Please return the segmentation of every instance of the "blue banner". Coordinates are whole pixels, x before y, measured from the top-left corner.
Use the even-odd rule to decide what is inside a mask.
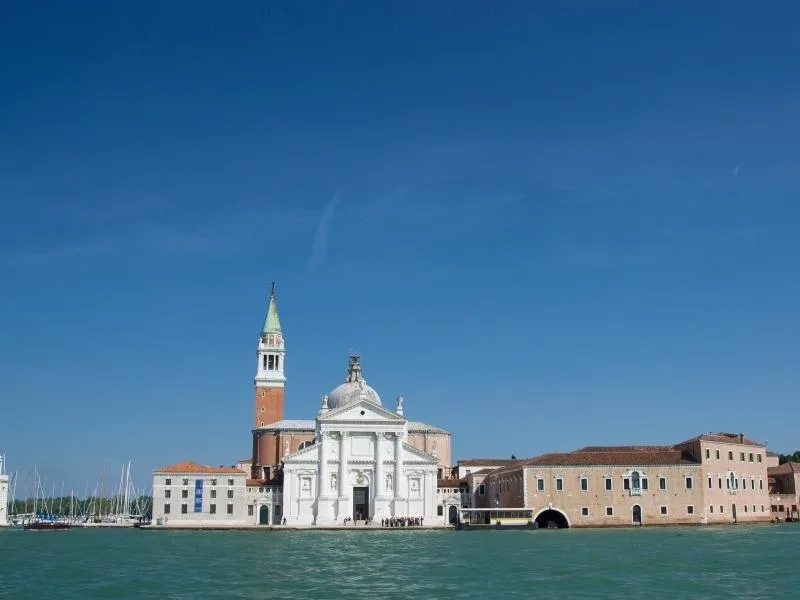
[[[203,480],[199,479],[195,481],[194,507],[194,512],[202,512],[203,486]]]

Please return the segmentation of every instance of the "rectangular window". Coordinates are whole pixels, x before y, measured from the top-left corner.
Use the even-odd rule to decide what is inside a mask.
[[[754,455],[751,451],[751,453],[749,453],[749,462],[754,462]]]
[[[262,369],[267,369],[267,355],[263,355],[262,360]]]
[[[757,454],[757,462],[760,463],[762,462],[762,458],[760,454]]]
[[[248,505],[248,516],[254,516],[254,508],[252,505]]]
[[[588,491],[588,478],[586,477],[581,477],[580,482],[580,487],[581,491]]]
[[[711,489],[712,489],[713,485],[712,481],[712,477],[710,475],[708,478],[708,488]]]
[[[217,484],[217,479],[211,479],[211,483],[210,481],[211,486],[216,486]]]
[[[662,516],[666,516],[667,514],[667,506],[662,505],[661,507],[660,505],[660,513]]]
[[[688,505],[687,508],[687,514],[689,515],[693,515],[694,513],[694,509],[693,505]]]
[[[650,489],[649,488],[649,485],[648,478],[644,477],[641,480],[641,489],[646,490]]]
[[[613,507],[606,507],[606,516],[613,516]]]
[[[714,506],[712,505],[710,507],[709,505],[709,510],[713,515],[714,511]]]
[[[182,490],[181,497],[184,498],[188,498],[188,490]]]
[[[733,460],[733,451],[728,451],[728,460]]]
[[[537,491],[544,491],[545,487],[545,482],[543,478],[537,478]]]
[[[485,495],[485,486],[484,484],[480,484],[478,491],[478,494],[481,496]]]
[[[556,478],[556,490],[559,491],[563,491],[563,480],[561,477],[557,477],[559,478]]]
[[[212,503],[209,507],[210,514],[216,514],[216,504]]]
[[[274,356],[269,354],[268,359],[268,364],[267,369],[270,370],[274,370],[275,367],[274,362]]]
[[[234,511],[234,505],[232,504],[227,504],[227,513],[228,515],[232,515]]]
[[[751,479],[751,489],[754,490],[755,488],[755,481],[752,477]]]
[[[607,491],[611,491],[612,489],[612,478],[610,477],[606,477],[605,480],[605,488]]]
[[[275,369],[278,370],[279,370],[280,358],[279,354],[278,356],[277,354],[275,357]]]
[[[762,490],[763,490],[763,480],[760,479],[759,482],[759,489]]]
[[[744,505],[744,512],[747,513],[748,511],[748,506],[746,505]]]
[[[437,505],[437,515],[439,516],[443,516],[443,506],[439,505],[438,507]]]
[[[685,480],[686,489],[689,490],[693,488],[693,479],[691,476],[687,476],[686,475]]]
[[[724,513],[724,506],[720,505],[719,510],[720,513]]]
[[[217,491],[212,489],[210,492],[210,496],[212,499],[216,499],[217,495]]]
[[[710,459],[711,457],[710,449],[708,448],[707,447],[705,452],[706,456],[706,459]]]
[[[745,460],[745,454],[744,452],[740,452],[740,461],[744,462]]]
[[[170,514],[171,510],[170,510],[171,508],[169,503],[165,503],[167,504],[164,504],[164,514]]]
[[[232,490],[227,490],[227,496],[230,500],[231,499],[234,497],[234,491]]]
[[[581,510],[581,515],[585,517],[589,515],[589,511],[588,507],[582,507]]]
[[[630,479],[628,478],[624,478],[623,481],[623,489],[626,490],[630,490]]]
[[[233,486],[234,484],[234,480],[233,478],[229,478],[228,481],[228,486]]]
[[[184,504],[181,505],[181,514],[187,514],[188,512],[188,505],[184,503]]]
[[[743,476],[741,484],[742,482],[741,488],[746,490],[746,481],[744,477]]]
[[[719,460],[720,458],[720,452],[718,449],[715,451],[716,455],[716,459]]]
[[[718,485],[719,489],[722,489],[722,478],[718,478]]]
[[[164,495],[165,499],[167,499],[171,498],[171,490],[167,489],[166,491],[165,489]]]
[[[166,478],[165,481],[165,485],[169,486],[170,484],[171,486],[171,478]]]
[[[186,486],[187,484],[188,486],[189,480],[187,479],[183,479],[182,481],[182,485]]]

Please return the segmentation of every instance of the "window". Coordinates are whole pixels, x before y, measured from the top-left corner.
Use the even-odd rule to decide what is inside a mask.
[[[660,513],[662,516],[666,516],[667,514],[667,506],[662,505],[661,507],[660,505]]]
[[[764,512],[764,505],[761,505],[761,512]]]
[[[720,505],[719,510],[720,513],[724,513],[724,506]]]
[[[649,482],[647,477],[642,477],[641,482],[641,489],[646,490],[650,489],[649,488]]]
[[[557,476],[556,481],[556,490],[559,491],[563,491],[563,478]]]
[[[228,515],[232,515],[234,511],[233,512],[234,505],[232,504],[227,504],[227,513]]]
[[[252,505],[248,505],[248,516],[254,516],[254,508]]]
[[[277,355],[275,357],[275,369],[278,370],[279,368],[280,361],[280,357],[281,356]]]
[[[748,507],[745,503],[744,508],[744,512],[747,513],[748,511]]]
[[[184,498],[188,498],[188,490],[182,490],[181,497]]]
[[[762,458],[760,454],[757,454],[757,462],[760,463],[762,462]]]
[[[756,512],[756,505],[752,505],[752,512]]]
[[[613,507],[606,507],[606,516],[613,516]]]
[[[687,514],[689,515],[693,515],[694,513],[694,509],[693,505],[688,505],[687,508]]]
[[[709,512],[713,514],[714,512],[714,507],[715,506],[711,505],[709,507]]]
[[[720,452],[717,448],[716,452],[715,450],[716,458],[718,461],[720,458]]]
[[[693,489],[693,479],[690,475],[685,477],[685,481],[686,489],[688,490]]]
[[[581,515],[584,516],[584,517],[589,516],[589,511],[588,507],[582,507],[581,510]]]
[[[481,483],[478,489],[478,494],[482,496],[485,495],[485,485]]]
[[[759,479],[759,489],[762,490],[763,490],[763,480]]]
[[[217,479],[211,479],[210,483],[212,487],[217,485]]]
[[[733,460],[733,451],[728,451],[728,460]]]
[[[212,489],[210,492],[210,498],[212,499],[216,499],[217,495],[217,491]]]
[[[468,475],[471,473],[471,469],[466,469],[465,474]]]
[[[718,485],[719,489],[722,489],[722,478],[718,478]]]
[[[754,460],[754,456],[752,452],[750,453],[749,454],[749,462],[753,462]]]
[[[170,484],[171,486],[171,478],[166,478],[165,481],[165,485],[169,486]]]
[[[746,481],[744,477],[742,477],[741,487],[742,489],[746,489]]]
[[[181,506],[181,514],[187,514],[188,512],[188,505],[185,503],[184,502]]]
[[[754,490],[755,488],[755,482],[754,478],[751,478],[751,489]]]
[[[581,491],[588,491],[588,478],[584,476],[583,475],[580,479],[580,487]]]
[[[744,462],[745,460],[745,454],[744,452],[740,452],[740,461]]]
[[[171,510],[170,510],[171,508],[169,503],[165,503],[167,504],[164,504],[164,514],[170,514]]]
[[[437,507],[437,515],[439,516],[443,516],[443,505],[442,507],[441,505]]]
[[[538,479],[537,477],[537,491],[544,491],[545,487],[545,483],[544,478],[539,477]]]
[[[710,449],[708,448],[707,447],[705,451],[706,459],[710,459],[711,458]]]
[[[667,482],[666,477],[659,477],[659,489],[662,490],[666,490],[667,488]]]
[[[188,485],[189,481],[188,479],[184,479],[183,478],[182,483],[184,486]]]
[[[624,478],[623,481],[623,489],[626,490],[630,490],[630,479],[628,478]]]
[[[234,484],[234,480],[233,478],[229,478],[228,481],[228,486],[233,486]]]
[[[313,441],[309,440],[300,443],[298,447],[298,451],[313,445]]]
[[[165,489],[164,495],[165,499],[167,499],[171,498],[171,490],[167,489],[166,491]]]
[[[708,476],[708,488],[711,489],[712,489],[713,484],[712,483],[712,477],[710,476]]]
[[[232,499],[234,496],[234,491],[229,489],[228,491],[227,489],[227,498]]]
[[[605,480],[605,488],[607,491],[611,491],[612,489],[612,478],[610,477],[606,477]]]
[[[210,514],[216,514],[216,505],[215,503],[211,503],[209,507]]]
[[[268,355],[268,364],[267,369],[270,370],[274,370],[275,366],[274,355]]]

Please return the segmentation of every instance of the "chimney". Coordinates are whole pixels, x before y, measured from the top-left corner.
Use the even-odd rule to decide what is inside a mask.
[[[744,444],[744,434],[742,433],[739,434],[739,439],[740,443]]]

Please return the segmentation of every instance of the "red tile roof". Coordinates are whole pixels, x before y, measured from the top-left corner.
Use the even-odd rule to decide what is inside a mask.
[[[785,475],[789,474],[800,473],[800,463],[796,462],[787,462],[775,467],[768,467],[767,471],[769,476],[780,475]]]
[[[665,445],[629,445],[627,446],[587,446],[574,451],[575,452],[654,452],[670,450],[674,450],[673,446]]]
[[[699,435],[678,444],[676,446],[698,441],[704,441],[722,443],[737,444],[755,446],[764,446],[764,444],[759,442],[754,441],[747,438],[742,434],[737,434],[725,432],[719,432],[715,434],[709,433]]]
[[[513,464],[520,462],[518,459],[483,459],[476,458],[472,459],[463,459],[457,461],[457,465],[462,466],[503,466]]]
[[[244,472],[233,467],[226,467],[222,466],[218,467],[203,465],[190,461],[184,461],[179,463],[157,469],[155,473],[181,474],[186,473],[229,474],[243,474]]]

